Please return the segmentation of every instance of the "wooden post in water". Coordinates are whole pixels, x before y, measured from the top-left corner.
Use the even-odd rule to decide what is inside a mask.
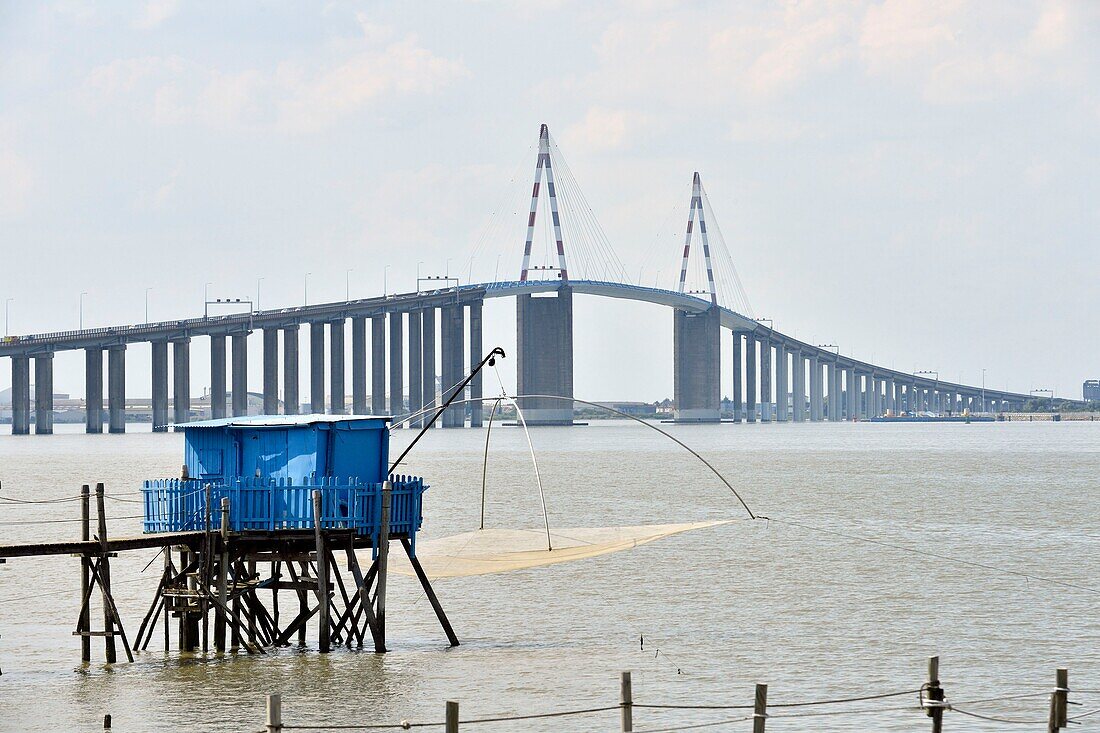
[[[91,559],[84,553],[81,557],[81,592],[82,606],[79,617],[78,630],[84,632],[81,638],[81,658],[84,663],[90,663],[91,637],[86,633],[90,631],[90,608],[88,604],[90,584]],[[90,503],[90,487],[87,483],[81,486],[81,541],[88,542],[91,538]]]
[[[445,733],[458,733],[459,729],[459,703],[455,701],[447,701],[445,709]]]
[[[382,489],[378,557],[378,569],[376,593],[376,617],[379,630],[379,637],[375,645],[375,651],[380,653],[386,651],[385,614],[387,578],[390,525],[390,516],[392,496],[392,482],[388,480],[383,482]]]
[[[926,684],[926,692],[927,698],[932,704],[927,707],[927,714],[932,720],[932,733],[941,733],[943,712],[942,703],[945,697],[944,691],[940,685],[939,676],[939,656],[931,656],[928,661],[928,680]]]
[[[325,541],[322,531],[322,492],[315,489],[312,493],[314,527],[316,554],[316,572],[317,594],[319,606],[319,652],[326,653],[330,652],[331,632],[329,618],[329,598],[328,573]]]
[[[281,717],[281,696],[278,694],[268,694],[266,700],[266,716],[265,733],[280,733],[283,727]]]
[[[753,722],[753,733],[765,733],[766,717],[767,684],[756,684],[755,691]]]
[[[106,663],[113,663],[117,661],[116,647],[114,637],[114,622],[110,607],[111,602],[110,593],[110,571],[108,555],[107,531],[104,496],[104,483],[97,483],[95,488],[98,519],[98,531],[101,550],[98,574],[103,606],[105,647]]]
[[[221,514],[220,531],[221,550],[218,571],[218,585],[217,590],[219,603],[216,608],[214,633],[215,639],[215,651],[220,652],[225,652],[225,638],[227,621],[225,612],[228,602],[228,582],[229,560],[228,544],[230,511],[230,498],[222,497],[220,501],[220,510]]]
[[[621,729],[623,733],[629,733],[633,731],[632,708],[632,683],[630,670],[621,672],[620,689],[621,721]]]
[[[1068,725],[1068,669],[1059,667],[1056,671],[1056,686],[1051,696],[1048,720],[1048,733],[1055,733]]]

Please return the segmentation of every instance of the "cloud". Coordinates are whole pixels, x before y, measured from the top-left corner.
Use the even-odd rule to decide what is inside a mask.
[[[566,128],[563,137],[570,149],[585,149],[591,151],[621,149],[628,146],[632,138],[636,138],[647,124],[648,116],[641,113],[627,110],[592,107],[588,111],[583,120]]]
[[[140,14],[133,24],[135,28],[145,30],[156,28],[179,12],[179,0],[148,0],[143,6]]]
[[[420,44],[414,35],[392,40],[393,30],[370,24],[360,18],[362,36],[351,43],[342,43],[319,55],[329,57],[325,61],[285,60],[268,69],[227,70],[178,56],[152,56],[118,59],[92,69],[83,83],[84,100],[97,112],[121,110],[148,117],[158,124],[173,125],[197,124],[222,129],[267,127],[293,133],[321,131],[347,116],[391,97],[429,95],[468,74],[462,62],[440,56]]]

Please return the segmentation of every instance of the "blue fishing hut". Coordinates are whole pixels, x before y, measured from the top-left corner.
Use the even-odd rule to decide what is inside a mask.
[[[236,532],[314,529],[313,491],[322,492],[321,526],[325,529],[350,529],[361,535],[377,536],[380,524],[382,483],[389,477],[392,484],[389,530],[392,535],[407,537],[415,548],[415,535],[422,522],[423,478],[408,476],[388,476],[389,417],[325,415],[245,416],[183,424],[186,445],[181,479],[148,480],[143,484],[145,533],[195,531],[219,527],[221,498],[229,498],[229,529]]]

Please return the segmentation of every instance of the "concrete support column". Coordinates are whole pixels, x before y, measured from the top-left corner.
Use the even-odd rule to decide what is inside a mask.
[[[210,356],[211,370],[210,400],[211,418],[216,419],[224,418],[227,414],[226,405],[226,376],[227,372],[226,351],[226,337],[222,334],[211,334],[210,339]]]
[[[408,384],[407,388],[408,396],[407,404],[408,414],[415,414],[423,409],[422,388],[423,381],[422,374],[422,334],[421,311],[409,311],[407,316],[408,338]],[[410,427],[414,427],[420,424],[420,418],[415,418],[410,422]]]
[[[473,301],[469,306],[470,329],[469,334],[469,372],[484,358],[482,338],[482,318],[483,300]],[[469,394],[472,401],[469,405],[470,427],[481,427],[483,423],[483,404],[479,401],[483,395],[483,376],[480,372],[472,378],[469,387]],[[410,383],[412,378],[410,374]]]
[[[462,379],[464,366],[464,307],[460,305],[449,305],[441,308],[441,344],[443,372],[441,400],[446,401],[454,392],[454,386]],[[451,406],[443,416],[444,427],[464,427],[464,410],[462,406]],[[531,411],[524,407],[525,420],[530,424],[537,422],[529,415]],[[545,423],[545,416],[535,408],[535,416]],[[522,298],[531,296],[518,296]]]
[[[191,405],[190,390],[190,356],[189,352],[190,338],[172,340],[173,368],[173,421],[177,424],[189,422]]]
[[[279,413],[278,397],[279,367],[278,328],[271,327],[263,329],[262,338],[263,386],[263,413],[269,415],[274,415]]]
[[[330,361],[329,410],[331,414],[346,414],[345,373],[345,319],[342,318],[329,324],[330,350]]]
[[[756,422],[757,371],[757,348],[755,335],[747,332],[745,336],[745,400],[746,422],[751,423]]]
[[[776,419],[780,422],[785,422],[789,420],[788,398],[788,352],[784,343],[776,343],[776,350]]]
[[[437,373],[436,364],[436,308],[427,308],[421,314],[422,363],[421,368],[421,394],[423,406],[433,406],[438,407],[436,377]],[[428,423],[433,413],[424,415],[420,422],[421,426]]]
[[[151,370],[152,432],[167,432],[168,416],[168,343],[164,341],[153,341],[151,345]]]
[[[858,378],[854,367],[848,367],[846,370],[846,382],[845,386],[846,402],[846,419],[855,421],[858,417],[859,391],[857,382]]]
[[[573,397],[573,366],[572,289],[564,284],[554,293],[517,296],[517,382],[519,394],[542,394],[569,398]],[[521,398],[519,402],[529,424],[572,424],[573,411],[571,402],[565,400],[538,398]]]
[[[810,420],[816,422],[822,420],[823,414],[823,403],[821,365],[819,358],[816,351],[812,351],[808,357],[810,373],[809,383],[810,393]]]
[[[743,378],[742,353],[742,333],[738,331],[732,331],[732,364],[733,392],[732,396],[733,404],[733,420],[738,423],[742,421],[744,409],[743,403],[744,399],[742,383]]]
[[[231,334],[232,362],[232,376],[231,381],[232,403],[232,413],[234,417],[248,415],[247,364],[247,331]]]
[[[895,390],[895,381],[891,378],[887,378],[886,383],[886,409],[890,411],[891,413],[896,414],[897,410],[897,404]]]
[[[316,414],[323,414],[325,410],[325,324],[321,322],[311,322],[310,327],[310,412]]]
[[[389,321],[389,411],[396,418],[401,418],[406,414],[404,392],[404,314],[400,312],[391,312],[388,317]]]
[[[86,433],[103,433],[103,421],[102,417],[103,401],[103,349],[96,347],[91,347],[85,350],[86,362]]]
[[[298,415],[300,408],[299,383],[299,326],[295,324],[283,328],[283,352],[284,414],[291,415]]]
[[[125,405],[125,362],[126,348],[124,344],[108,347],[108,424],[110,433],[124,433],[126,424]]]
[[[840,404],[838,382],[838,371],[836,361],[831,361],[826,363],[826,368],[828,387],[828,412],[827,417],[830,422],[837,422],[840,418]]]
[[[792,364],[792,401],[794,422],[805,422],[806,398],[806,379],[804,359],[800,350],[793,350],[791,354]]]
[[[53,434],[53,352],[48,352],[34,356],[35,380],[35,434]]]
[[[372,376],[371,389],[371,412],[376,415],[383,415],[387,414],[386,393],[386,349],[385,314],[372,315],[371,324],[371,372]]]
[[[12,435],[24,435],[29,434],[30,417],[30,362],[27,356],[12,356],[12,412],[13,416]]]
[[[760,388],[761,422],[772,422],[772,403],[773,399],[772,388],[772,345],[769,339],[765,338],[760,341]]]
[[[721,400],[720,375],[721,326],[719,309],[713,307],[701,313],[692,313],[674,309],[674,398],[675,406],[674,419],[678,422],[717,422],[720,418],[720,404]]]
[[[352,412],[359,415],[368,414],[367,391],[367,340],[366,317],[358,316],[351,319],[352,343]]]

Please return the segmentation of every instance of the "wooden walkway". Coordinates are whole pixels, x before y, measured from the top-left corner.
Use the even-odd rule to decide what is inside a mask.
[[[104,551],[104,545],[97,540],[0,545],[0,559],[23,557],[63,555],[98,555]],[[150,534],[133,537],[108,539],[106,543],[106,552],[116,553],[122,551],[171,546],[196,546],[202,539],[204,532],[183,532],[179,533]]]

